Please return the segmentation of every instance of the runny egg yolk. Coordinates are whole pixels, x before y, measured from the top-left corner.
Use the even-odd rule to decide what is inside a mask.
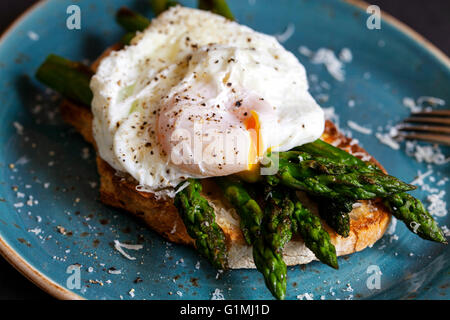
[[[261,153],[261,142],[260,127],[260,123],[258,114],[252,109],[250,117],[246,119],[245,124],[246,128],[250,135],[250,146],[248,156],[248,171],[252,171],[257,168],[259,162],[259,158],[262,154]]]
[[[250,146],[248,156],[248,169],[238,174],[243,180],[250,182],[256,182],[259,178],[259,160],[263,153],[262,141],[261,132],[261,126],[258,114],[252,109],[250,117],[245,120],[245,124],[246,128],[250,135]]]

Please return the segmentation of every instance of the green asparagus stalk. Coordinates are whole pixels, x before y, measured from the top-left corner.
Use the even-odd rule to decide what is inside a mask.
[[[80,63],[71,61],[51,53],[37,71],[36,76],[39,81],[63,95],[65,97],[77,103],[90,108],[93,95],[90,88],[90,81],[93,74],[92,70],[88,67]]]
[[[361,172],[356,169],[340,165],[332,164],[327,165],[325,161],[309,160],[304,161],[303,157],[305,153],[293,151],[285,153],[274,153],[268,156],[269,158],[274,157],[278,157],[279,169],[275,175],[269,176],[265,176],[266,182],[272,185],[282,184],[288,187],[304,191],[312,195],[328,198],[337,199],[347,198],[352,200],[373,199],[379,197],[385,197],[394,194],[415,189],[416,187],[405,183],[392,176],[386,175],[380,172]],[[294,157],[297,153],[298,157]]]
[[[134,32],[127,32],[121,39],[120,41],[122,45],[129,45],[134,37],[136,36],[136,33]]]
[[[234,17],[226,1],[227,0],[199,0],[199,4],[198,7],[203,10],[208,10],[220,15],[230,20],[234,20]]]
[[[295,206],[292,217],[294,229],[294,231],[299,233],[304,241],[306,246],[311,250],[320,261],[338,270],[338,265],[336,251],[328,233],[322,226],[320,219],[308,209],[302,205],[300,201],[295,201]]]
[[[265,197],[266,201],[264,209],[264,216],[262,224],[263,228],[262,234],[266,239],[267,243],[271,244],[274,251],[281,254],[286,243],[289,242],[292,237],[292,216],[294,209],[294,205],[289,196],[289,190],[285,190],[284,188],[273,188],[267,185],[265,192]]]
[[[261,236],[253,244],[253,258],[258,271],[262,273],[264,277],[266,286],[270,290],[274,297],[280,300],[284,300],[286,294],[287,280],[287,267],[280,253],[276,253],[265,241]]]
[[[406,193],[400,193],[386,198],[384,202],[385,204],[396,218],[404,222],[408,229],[415,233],[424,239],[446,244],[448,243],[442,231],[438,226],[436,222],[425,208],[421,201]]]
[[[206,258],[218,269],[226,269],[227,265],[227,251],[224,233],[215,221],[214,209],[210,206],[208,202],[200,193],[202,189],[201,183],[197,180],[190,178],[187,182],[189,185],[177,193],[174,202],[190,236],[194,239],[197,250]],[[180,188],[184,187],[184,182],[178,187]]]
[[[233,205],[241,219],[241,228],[248,244],[253,246],[253,258],[258,271],[262,272],[267,287],[276,298],[281,300],[285,298],[287,282],[287,268],[282,258],[282,254],[273,249],[273,243],[266,239],[274,239],[277,237],[271,237],[268,232],[261,232],[263,222],[271,222],[273,216],[263,218],[264,214],[257,202],[251,198],[244,185],[237,181],[228,177],[215,179],[224,192],[224,195],[228,202]],[[275,226],[275,232],[280,230]]]
[[[177,1],[167,0],[150,0],[151,5],[154,13],[156,14],[154,15],[158,15],[168,9],[169,7],[177,5],[178,3]]]
[[[320,215],[326,222],[335,232],[343,237],[348,237],[350,230],[350,218],[349,214],[353,208],[354,201],[345,199],[341,200],[332,200],[324,198],[317,198],[316,201],[318,205]]]
[[[316,216],[308,209],[303,206],[294,192],[284,187],[266,187],[266,198],[265,215],[262,224],[264,228],[262,234],[271,245],[275,251],[280,253],[284,246],[292,237],[292,233],[299,233],[302,237],[306,245],[315,255],[322,262],[337,269],[338,267],[336,252],[334,245],[332,244],[328,233],[322,226],[320,219]]]
[[[116,16],[116,20],[119,25],[123,27],[126,31],[134,33],[138,31],[142,31],[147,28],[150,24],[150,20],[147,18],[125,7],[122,7],[117,11]]]
[[[251,245],[260,235],[261,231],[260,227],[263,217],[263,212],[258,204],[249,194],[243,184],[237,181],[227,177],[228,178],[219,178],[215,180],[223,190],[225,199],[236,209],[240,217],[242,231],[247,244]]]
[[[313,156],[326,158],[337,163],[346,165],[351,166],[360,166],[365,167],[366,163],[360,159],[341,149],[333,146],[319,139],[311,143],[306,144],[295,148],[294,150],[298,151],[302,151],[307,153]]]

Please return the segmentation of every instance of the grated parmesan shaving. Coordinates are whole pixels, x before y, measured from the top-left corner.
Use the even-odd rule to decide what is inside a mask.
[[[276,34],[275,37],[280,43],[283,43],[290,39],[293,35],[295,31],[295,26],[293,23],[289,23],[289,24],[284,32],[280,34]]]
[[[18,122],[13,122],[13,126],[14,126],[18,135],[23,135],[24,129],[23,125],[22,125]]]
[[[450,229],[446,226],[442,226],[441,228],[443,232],[446,237],[450,237]]]
[[[385,232],[389,235],[394,235],[394,233],[395,233],[398,220],[394,217],[392,217],[391,222],[387,231]]]
[[[325,119],[329,120],[336,124],[337,127],[339,124],[339,116],[336,114],[335,109],[334,107],[329,107],[327,108],[322,108],[324,112]]]
[[[363,161],[369,161],[373,158],[371,156],[363,152],[349,152],[353,155],[359,158]]]
[[[304,294],[297,295],[297,299],[300,300],[314,300],[313,298],[313,294],[308,293],[304,293]]]
[[[189,186],[190,183],[191,182],[187,181],[179,187],[175,192],[175,195],[183,190]]]
[[[349,120],[347,123],[350,128],[354,130],[363,134],[369,135],[372,134],[372,130],[368,128],[362,126],[353,121]]]
[[[428,107],[443,106],[446,104],[445,100],[439,98],[427,96],[422,96],[416,99],[415,101],[413,98],[407,97],[403,98],[403,105],[411,110],[412,113],[420,112],[424,110],[425,109],[431,109]]]
[[[434,171],[430,169],[430,170],[425,173],[422,174],[420,170],[418,173],[418,177],[409,184],[420,186],[424,186],[424,179],[431,175],[433,172]]]
[[[442,217],[446,216],[448,212],[446,207],[446,203],[443,199],[446,193],[443,189],[438,193],[427,196],[427,200],[431,203],[430,204],[427,209],[433,215],[438,217]]]
[[[433,164],[441,165],[450,162],[450,157],[446,157],[442,152],[438,145],[431,146],[429,145],[420,145],[415,141],[406,141],[406,151],[407,155],[414,157],[419,163],[423,162]]]
[[[339,56],[339,58],[342,62],[349,63],[353,60],[353,56],[351,50],[347,48],[343,48],[340,53]]]
[[[400,148],[400,146],[398,142],[394,140],[390,134],[388,133],[379,133],[379,132],[375,134],[379,141],[384,144],[390,147],[395,150],[399,150]]]
[[[439,98],[427,96],[422,96],[417,99],[417,104],[421,106],[423,106],[426,104],[433,106],[443,106],[446,104],[445,100]]]
[[[136,260],[136,258],[129,255],[123,250],[123,248],[131,250],[141,250],[143,247],[143,245],[133,245],[121,243],[117,240],[114,240],[114,248],[125,257],[130,260]]]
[[[311,63],[316,64],[323,64],[326,68],[330,75],[334,78],[339,81],[344,81],[345,79],[344,63],[338,58],[332,50],[325,48],[320,48],[315,52],[311,51],[311,50],[304,46],[300,46],[298,50],[302,54],[310,58]],[[345,57],[343,58],[349,61],[351,53],[348,49],[343,49],[344,53],[340,53]]]
[[[40,37],[39,36],[36,32],[32,31],[28,31],[27,33],[27,37],[28,36],[30,40],[34,41],[38,41]]]
[[[146,193],[150,193],[154,195],[156,200],[171,198],[174,198],[179,191],[182,191],[180,190],[176,191],[173,189],[169,189],[155,190],[144,185],[137,185],[135,189],[137,190],[135,191]],[[185,186],[183,188],[187,187],[187,185]]]

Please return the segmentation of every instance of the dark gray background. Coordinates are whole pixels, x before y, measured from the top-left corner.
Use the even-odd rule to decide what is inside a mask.
[[[414,29],[433,43],[448,55],[450,55],[450,0],[373,0],[369,3],[379,5],[381,9],[389,13]],[[39,289],[23,277],[2,258],[0,256],[0,299],[52,299],[48,295]],[[31,5],[38,1],[34,0],[2,0],[0,3],[0,32],[4,31],[14,19]]]

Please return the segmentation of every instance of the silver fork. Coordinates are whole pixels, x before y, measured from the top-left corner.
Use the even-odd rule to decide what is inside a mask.
[[[404,120],[404,123],[400,124],[398,128],[400,131],[399,136],[408,139],[421,140],[450,146],[450,110],[435,110],[431,111],[427,111],[412,113],[410,117]]]

